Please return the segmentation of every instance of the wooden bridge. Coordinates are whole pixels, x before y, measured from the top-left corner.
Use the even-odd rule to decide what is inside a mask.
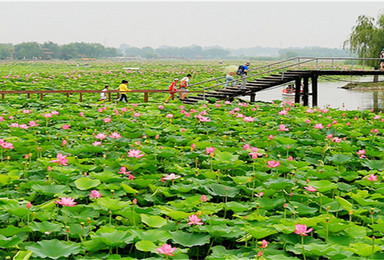
[[[230,87],[224,87],[225,83],[219,83],[203,89],[203,93],[196,96],[190,96],[182,102],[190,104],[199,102],[201,100],[209,100],[212,98],[222,100],[231,100],[237,97],[250,96],[250,101],[254,103],[257,92],[273,87],[290,83],[294,83],[296,91],[295,94],[295,103],[300,103],[301,99],[304,106],[308,106],[309,102],[309,96],[312,96],[312,106],[317,106],[318,96],[318,77],[328,75],[348,75],[352,76],[379,75],[384,75],[384,71],[370,69],[365,71],[365,64],[366,60],[377,60],[378,64],[380,59],[372,58],[364,58],[360,59],[356,58],[294,58],[258,67],[249,72],[257,72],[246,76],[241,78],[238,85]],[[191,87],[202,84],[208,83],[213,81],[218,82],[226,77],[218,78],[190,85]],[[339,66],[340,61],[347,61],[348,65]],[[313,69],[300,69],[305,64],[306,67],[313,67]],[[309,79],[311,79],[311,92],[309,86]],[[363,63],[357,67],[357,62]],[[257,79],[252,79],[256,77],[261,77]],[[321,66],[318,65],[321,60]]]

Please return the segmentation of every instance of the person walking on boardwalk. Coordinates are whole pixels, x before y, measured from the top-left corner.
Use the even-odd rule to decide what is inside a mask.
[[[174,94],[179,90],[176,87],[179,80],[178,78],[175,78],[173,82],[171,84],[169,88],[169,95],[167,99],[166,98],[165,103],[168,103],[170,99],[174,100]]]
[[[100,91],[100,99],[97,101],[102,101],[104,102],[107,98],[107,94],[106,94],[108,90],[109,86],[107,84],[102,91],[101,93]]]
[[[193,75],[189,74],[181,80],[180,85],[180,99],[183,100],[187,97],[188,93],[188,90],[189,80],[192,76]]]
[[[383,71],[384,69],[384,47],[380,53],[380,70]]]
[[[246,82],[245,78],[247,75],[248,69],[250,65],[250,63],[248,62],[243,65],[240,65],[238,69],[236,74],[240,76],[242,78],[241,87],[241,88],[245,88]]]
[[[128,88],[128,81],[126,80],[122,80],[122,81],[118,88],[120,94],[120,98],[116,100],[119,101],[123,101],[123,99],[126,104],[128,102],[126,94],[127,92],[132,91],[132,90]]]

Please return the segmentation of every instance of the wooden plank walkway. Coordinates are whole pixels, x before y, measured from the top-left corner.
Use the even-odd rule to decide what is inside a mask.
[[[265,76],[255,80],[246,82],[245,88],[243,88],[239,85],[233,87],[221,88],[217,88],[195,96],[190,96],[183,101],[184,103],[193,104],[206,99],[213,98],[223,100],[232,100],[236,97],[249,95],[251,102],[255,101],[255,96],[257,92],[273,87],[288,83],[289,82],[294,82],[296,86],[295,103],[299,103],[302,96],[303,101],[303,105],[308,105],[308,97],[312,95],[312,105],[317,107],[318,87],[318,77],[325,75],[348,75],[355,76],[378,75],[384,75],[384,71],[376,70],[358,70],[291,70],[277,74]],[[312,87],[312,91],[310,94],[308,82],[309,78],[311,78]],[[301,92],[300,91],[303,82],[303,88]]]

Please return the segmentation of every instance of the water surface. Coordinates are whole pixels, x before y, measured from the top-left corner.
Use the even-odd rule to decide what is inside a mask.
[[[318,107],[321,108],[328,107],[346,110],[367,110],[372,109],[384,111],[384,90],[363,90],[365,91],[343,89],[342,87],[351,82],[373,82],[373,76],[365,76],[363,77],[356,77],[346,80],[330,81],[326,78],[319,77],[318,88]],[[279,86],[256,93],[256,100],[261,101],[270,102],[274,100],[283,100],[282,91],[285,86]],[[312,100],[312,96],[309,96],[309,106],[311,106]],[[383,81],[384,77],[379,77],[379,81]],[[309,90],[311,93],[311,84],[309,81]]]

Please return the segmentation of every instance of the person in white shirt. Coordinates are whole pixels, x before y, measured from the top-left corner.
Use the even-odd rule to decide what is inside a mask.
[[[179,86],[180,86],[180,99],[183,100],[187,97],[188,93],[188,89],[189,79],[192,77],[191,74],[188,74],[186,77],[182,78],[182,79]]]

